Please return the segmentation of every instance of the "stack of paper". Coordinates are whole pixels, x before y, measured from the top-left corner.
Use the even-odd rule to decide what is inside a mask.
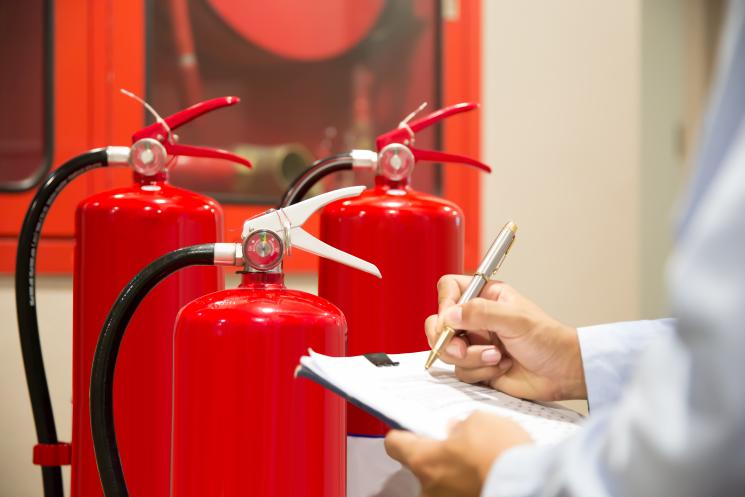
[[[404,429],[437,439],[446,439],[449,424],[454,420],[460,420],[479,410],[510,418],[520,424],[538,444],[556,443],[576,430],[582,419],[580,415],[568,409],[518,399],[484,386],[467,384],[456,380],[453,367],[437,361],[430,370],[424,370],[424,364],[429,351],[407,354],[393,354],[389,357],[400,364],[393,366],[376,366],[364,356],[346,357],[330,357],[311,351],[303,357],[295,375],[308,378],[344,397],[350,402],[382,420],[394,428]]]

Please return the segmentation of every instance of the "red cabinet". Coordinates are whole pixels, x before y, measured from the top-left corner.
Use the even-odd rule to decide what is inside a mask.
[[[242,220],[271,206],[282,181],[276,179],[276,170],[291,175],[296,167],[322,154],[363,146],[378,133],[391,128],[422,100],[430,100],[430,106],[480,100],[480,2],[449,0],[445,19],[438,0],[369,1],[363,12],[353,0],[256,2],[261,5],[282,6],[288,18],[269,29],[256,18],[276,19],[283,14],[266,7],[249,7],[259,11],[230,13],[246,2],[210,0],[135,1],[51,0],[51,85],[49,141],[52,168],[88,148],[110,145],[128,145],[131,132],[141,127],[147,118],[141,107],[118,92],[123,87],[147,98],[164,116],[199,94],[206,98],[226,94],[241,96],[241,104],[216,116],[206,125],[183,129],[182,142],[231,148],[261,163],[249,179],[232,177],[233,170],[216,171],[208,177],[196,178],[196,186],[224,202],[226,218],[226,240],[238,239]],[[69,273],[72,268],[73,210],[80,200],[94,192],[128,183],[130,172],[124,167],[91,172],[71,183],[56,202],[46,222],[38,264],[41,273]],[[417,188],[438,192],[463,207],[466,220],[466,267],[475,266],[478,257],[480,193],[478,173],[462,167],[418,167]],[[16,236],[33,191],[0,193],[0,272],[11,273],[14,267]],[[475,113],[446,123],[440,133],[421,137],[422,145],[441,146],[448,151],[478,157],[480,150],[479,115]],[[288,271],[315,271],[316,257],[300,253],[288,260]],[[305,32],[286,33],[279,28],[293,25],[292,16],[308,19]],[[189,186],[188,163],[174,170],[174,181]],[[18,72],[36,85],[38,68]],[[5,46],[27,43],[3,32]],[[0,155],[2,170],[14,168],[13,159]],[[319,34],[314,45],[303,42],[312,30],[313,25]],[[316,5],[320,12],[304,12],[308,5]],[[318,219],[307,225],[317,233]],[[24,33],[38,38],[45,30]],[[345,178],[347,182],[368,181],[364,178]]]

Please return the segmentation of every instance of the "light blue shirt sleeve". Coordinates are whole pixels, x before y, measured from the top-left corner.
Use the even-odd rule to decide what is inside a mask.
[[[641,355],[652,341],[666,337],[673,333],[676,320],[669,318],[667,319],[615,323],[578,328],[578,334],[590,410],[594,412],[613,404],[618,400],[631,375],[631,371]]]
[[[715,115],[708,118],[699,168],[680,227],[676,248],[669,265],[668,284],[674,317],[673,331],[663,338],[649,341],[640,348],[637,361],[626,362],[630,356],[619,351],[637,327],[633,324],[614,329],[589,329],[582,331],[583,350],[588,378],[598,384],[588,386],[592,404],[598,406],[578,433],[556,446],[523,446],[510,449],[494,462],[482,492],[482,497],[572,496],[577,497],[635,497],[741,496],[745,494],[745,278],[745,62],[745,2],[741,0],[729,2],[720,61],[725,62],[713,97]],[[613,337],[608,345],[601,344],[601,337]],[[605,356],[611,366],[601,366]]]

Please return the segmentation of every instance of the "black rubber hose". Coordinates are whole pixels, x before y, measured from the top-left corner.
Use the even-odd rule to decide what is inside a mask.
[[[109,314],[105,322],[98,340],[92,366],[90,389],[90,411],[93,442],[98,469],[105,497],[127,497],[128,493],[122,467],[116,438],[113,411],[113,387],[115,367],[120,346],[129,321],[139,305],[148,293],[159,283],[174,272],[189,266],[213,264],[215,244],[211,243],[178,249],[159,258],[147,266],[134,277],[121,292]]]
[[[289,206],[302,200],[307,193],[316,183],[329,174],[339,171],[352,169],[352,157],[347,153],[320,159],[315,162],[307,169],[300,174],[291,184],[282,198],[278,207],[281,208]]]
[[[24,219],[18,239],[15,279],[16,309],[25,374],[30,397],[37,438],[40,444],[58,444],[56,428],[45,371],[40,341],[37,315],[35,289],[36,277],[36,260],[42,227],[49,209],[57,196],[66,185],[76,177],[88,170],[108,165],[106,149],[96,149],[73,158],[51,173],[34,197]],[[63,497],[63,487],[60,466],[42,466],[42,473],[44,493],[45,497]]]

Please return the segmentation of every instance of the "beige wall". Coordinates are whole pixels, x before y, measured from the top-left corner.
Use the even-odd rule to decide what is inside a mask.
[[[40,470],[31,464],[32,448],[36,441],[30,405],[23,372],[16,320],[13,278],[2,276],[0,280],[0,347],[0,497],[29,497],[42,495]],[[71,388],[72,304],[71,277],[41,277],[38,283],[38,306],[42,311],[39,316],[40,332],[59,438],[69,442],[71,433]],[[69,483],[69,472],[67,467],[64,474]]]
[[[640,102],[640,2],[564,0],[560,2],[524,1],[484,1],[483,157],[496,171],[483,182],[483,245],[488,244],[497,229],[510,218],[519,225],[518,240],[503,268],[502,277],[564,321],[576,325],[637,318],[640,312],[639,300]]]
[[[640,260],[639,272],[640,278],[640,311],[644,317],[657,317],[667,312],[666,284],[663,269],[672,246],[677,201],[686,171],[684,167],[687,146],[684,98],[683,11],[684,2],[677,0],[648,0],[643,2],[641,67],[642,71],[641,87],[640,226],[639,234]]]

